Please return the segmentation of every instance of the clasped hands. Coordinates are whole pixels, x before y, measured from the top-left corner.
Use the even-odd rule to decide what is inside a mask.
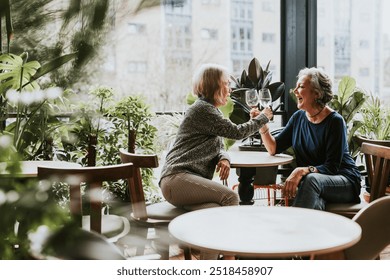
[[[253,108],[252,108],[250,112],[250,117],[253,118],[261,114],[262,112],[270,121],[273,117],[273,112],[271,108],[269,107],[264,108],[261,112],[257,107]]]

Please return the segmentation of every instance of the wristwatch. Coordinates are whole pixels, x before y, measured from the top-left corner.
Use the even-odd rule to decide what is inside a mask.
[[[308,166],[308,169],[310,173],[315,173],[316,169],[314,166]]]

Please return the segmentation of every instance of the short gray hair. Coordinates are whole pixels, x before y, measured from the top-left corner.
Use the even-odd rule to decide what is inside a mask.
[[[318,93],[320,97],[316,100],[320,105],[324,106],[329,102],[331,101],[333,97],[332,86],[332,82],[328,75],[321,69],[319,68],[311,67],[313,68],[304,68],[300,70],[298,75],[298,79],[302,77],[303,76],[308,76],[310,79],[310,83],[314,91]]]

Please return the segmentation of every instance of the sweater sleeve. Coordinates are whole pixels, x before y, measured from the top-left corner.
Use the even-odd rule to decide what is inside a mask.
[[[198,130],[200,133],[223,137],[237,140],[242,139],[251,135],[258,131],[262,125],[266,124],[269,120],[264,114],[260,114],[260,115],[244,123],[239,125],[235,124],[231,121],[223,116],[219,109],[210,104],[206,105],[202,104],[203,106],[199,107],[199,113],[193,120],[194,129]],[[211,125],[204,125],[209,124]]]

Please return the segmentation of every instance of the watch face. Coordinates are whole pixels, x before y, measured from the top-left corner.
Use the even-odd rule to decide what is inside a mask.
[[[315,172],[315,167],[314,166],[310,166],[308,167],[309,171],[310,172],[312,173]]]

